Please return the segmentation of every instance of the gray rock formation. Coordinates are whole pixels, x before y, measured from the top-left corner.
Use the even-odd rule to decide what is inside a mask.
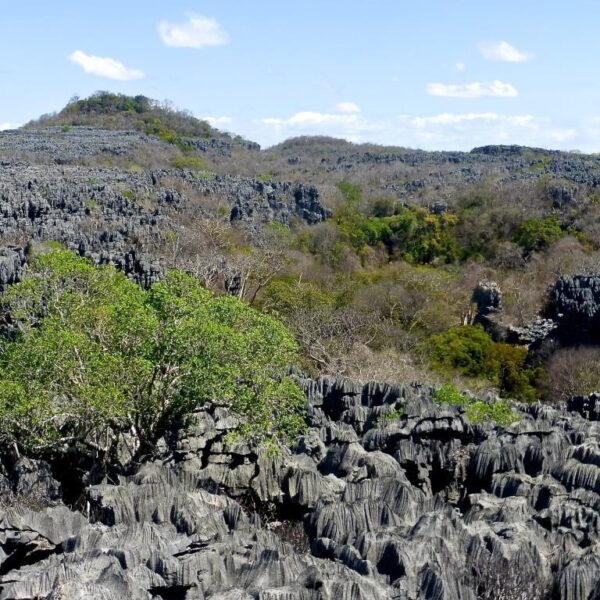
[[[316,188],[289,183],[269,182],[226,175],[208,175],[200,177],[192,171],[164,170],[141,172],[74,165],[77,158],[105,153],[128,154],[132,145],[143,144],[147,151],[160,142],[132,132],[115,132],[85,129],[67,133],[53,130],[34,130],[0,133],[0,155],[31,153],[45,154],[54,160],[54,165],[32,165],[12,159],[0,163],[0,246],[11,246],[0,250],[0,291],[18,279],[24,263],[23,247],[29,242],[46,241],[59,242],[98,263],[115,263],[144,286],[154,282],[162,273],[160,247],[166,233],[181,228],[178,218],[187,214],[193,217],[214,215],[216,203],[225,208],[225,217],[251,232],[268,222],[278,222],[288,227],[294,218],[312,225],[329,216],[329,211],[322,206]]]
[[[0,513],[0,599],[20,598],[159,599],[364,599],[459,600],[480,598],[594,600],[600,588],[600,429],[596,397],[560,407],[516,405],[520,421],[508,427],[470,423],[459,407],[435,405],[428,386],[359,385],[343,379],[326,378],[301,381],[308,400],[309,428],[292,449],[271,456],[226,435],[237,423],[222,407],[199,410],[185,427],[175,428],[159,442],[156,453],[127,478],[86,487],[79,511],[68,509],[58,498],[61,486],[38,465],[48,504],[26,508],[16,495]],[[31,487],[35,462],[23,467],[7,466],[13,487],[22,479]]]
[[[600,275],[580,275],[578,276],[564,276],[558,279],[550,291],[546,312],[547,316],[558,323],[557,335],[566,343],[572,343],[576,341],[579,344],[591,341],[596,342],[600,341]]]
[[[502,293],[497,283],[495,282],[481,281],[473,292],[472,298],[472,302],[477,305],[477,312],[479,316],[484,316],[493,313],[498,312],[502,310]]]

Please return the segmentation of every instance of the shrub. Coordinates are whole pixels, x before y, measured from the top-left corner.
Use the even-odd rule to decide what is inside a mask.
[[[29,275],[22,282],[12,286],[1,301],[18,327],[12,339],[6,341],[0,359],[0,431],[5,438],[29,449],[40,450],[79,444],[88,445],[109,452],[117,432],[136,430],[144,446],[150,445],[175,420],[183,418],[201,404],[214,403],[229,406],[241,419],[239,433],[267,444],[292,439],[303,427],[304,396],[294,381],[287,376],[289,366],[297,360],[297,345],[285,327],[275,319],[254,310],[233,297],[217,297],[200,286],[197,280],[180,272],[171,272],[164,281],[144,291],[111,266],[94,267],[91,263],[61,249],[34,258]]]
[[[494,376],[494,372],[489,363],[488,358],[490,352],[494,346],[494,343],[488,334],[481,327],[468,325],[453,327],[442,333],[432,336],[429,341],[429,349],[433,366],[442,371],[446,372],[457,371],[461,374],[468,377],[485,377],[489,378]]]
[[[178,132],[166,126],[159,117],[155,117],[145,124],[144,132],[148,135],[153,135],[159,138],[160,140],[170,144],[176,145],[184,153],[190,152],[192,148],[178,133]]]
[[[526,367],[526,360],[528,352],[527,348],[497,342],[488,353],[487,360],[490,371],[496,373],[496,382],[502,396],[507,396],[524,401],[533,401],[539,396],[534,386],[540,371]]]
[[[185,170],[185,169],[202,172],[207,172],[207,167],[205,161],[201,157],[197,156],[181,156],[171,159],[171,166],[176,169]]]
[[[335,297],[312,283],[308,282],[299,282],[295,280],[279,279],[270,282],[261,294],[260,306],[267,311],[274,312],[291,317],[295,311],[309,309],[329,308],[334,306],[335,302]]]
[[[460,253],[453,231],[457,221],[457,217],[451,214],[435,215],[423,209],[400,207],[395,215],[381,217],[375,216],[367,217],[357,209],[357,191],[352,187],[344,193],[349,200],[347,205],[337,210],[334,217],[340,242],[350,247],[361,256],[368,247],[385,249],[391,259],[402,259],[412,262],[424,264],[440,259],[447,263],[456,261]]]
[[[501,396],[509,397],[524,401],[534,401],[538,395],[534,385],[540,374],[538,370],[526,366],[527,351],[525,347],[493,342],[489,335],[479,326],[458,326],[431,337],[429,343],[431,359],[434,367],[447,374],[456,371],[464,376],[488,379],[491,383],[498,387]]]
[[[505,426],[519,419],[514,411],[506,402],[499,400],[490,403],[477,400],[467,395],[462,393],[452,385],[446,384],[436,390],[433,397],[434,401],[439,404],[448,404],[456,406],[460,406],[464,408],[466,417],[474,424],[479,424],[486,421],[494,422],[501,426]]]
[[[565,235],[558,219],[554,214],[543,219],[532,219],[524,221],[520,226],[514,241],[518,244],[528,253],[544,250]]]
[[[359,204],[362,198],[362,191],[361,187],[348,181],[341,181],[336,184],[336,186],[342,193],[349,204],[356,206]]]

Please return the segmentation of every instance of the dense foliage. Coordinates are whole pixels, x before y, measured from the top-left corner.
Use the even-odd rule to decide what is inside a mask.
[[[515,422],[518,418],[514,410],[505,402],[501,400],[497,400],[493,402],[483,402],[460,392],[452,385],[446,384],[437,389],[434,395],[435,402],[439,404],[448,404],[456,406],[462,406],[465,410],[465,414],[470,421],[475,424],[479,424],[487,421],[496,423],[505,426]]]
[[[434,367],[447,374],[455,371],[466,377],[487,379],[497,387],[502,395],[529,401],[534,400],[537,394],[535,388],[536,379],[541,375],[539,369],[529,368],[526,363],[527,349],[522,346],[515,346],[503,343],[495,343],[482,327],[468,325],[453,327],[439,334],[432,336],[428,341],[430,355]]]
[[[286,373],[297,357],[297,344],[279,321],[256,311],[233,297],[212,295],[193,278],[180,272],[171,272],[164,281],[144,291],[111,266],[96,267],[66,251],[58,250],[35,257],[26,280],[13,286],[1,301],[14,324],[13,333],[0,354],[0,425],[3,435],[30,449],[83,442],[108,451],[114,432],[135,431],[143,442],[152,443],[173,420],[187,416],[195,407],[207,403],[230,406],[241,420],[240,433],[263,442],[292,439],[303,427],[304,394]]]

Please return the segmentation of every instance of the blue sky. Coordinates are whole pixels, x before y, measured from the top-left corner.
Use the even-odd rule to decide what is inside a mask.
[[[168,100],[223,128],[269,145],[295,135],[326,134],[353,140],[434,149],[468,149],[485,143],[515,143],[571,150],[600,152],[600,80],[598,74],[600,6],[598,0],[495,1],[309,0],[286,2],[279,0],[162,1],[106,0],[100,2],[0,0],[2,31],[0,47],[0,129],[18,125],[41,114],[60,109],[72,95],[86,96],[101,89]]]

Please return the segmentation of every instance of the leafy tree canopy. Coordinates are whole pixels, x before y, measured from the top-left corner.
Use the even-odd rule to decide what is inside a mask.
[[[297,358],[297,345],[280,321],[256,311],[235,298],[215,295],[203,288],[196,279],[181,272],[171,272],[164,281],[144,291],[111,266],[97,267],[65,250],[55,250],[34,258],[28,276],[9,290],[0,300],[14,325],[13,333],[4,340],[0,361],[0,433],[29,449],[45,449],[67,444],[86,444],[108,451],[114,432],[136,430],[142,442],[152,443],[174,419],[184,417],[201,404],[212,403],[229,406],[240,419],[240,433],[264,443],[292,440],[304,427],[304,395],[287,373]]]

